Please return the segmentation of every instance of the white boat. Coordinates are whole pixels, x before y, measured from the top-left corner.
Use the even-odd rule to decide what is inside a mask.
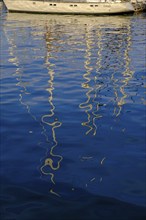
[[[134,8],[130,1],[131,0],[4,0],[5,5],[8,11],[22,12],[39,13],[47,13],[72,14],[110,14],[125,13],[134,12]]]

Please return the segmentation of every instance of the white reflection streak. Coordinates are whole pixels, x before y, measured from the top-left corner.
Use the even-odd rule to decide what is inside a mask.
[[[114,110],[114,116],[115,114],[117,118],[120,114],[122,109],[122,106],[127,102],[125,101],[128,96],[128,95],[125,90],[125,89],[129,83],[130,80],[132,79],[134,72],[130,70],[130,61],[131,61],[129,57],[129,52],[131,44],[131,29],[129,24],[127,27],[127,41],[126,48],[124,54],[125,66],[125,70],[122,74],[123,76],[123,80],[120,82],[124,83],[120,86],[120,91],[122,95],[122,96],[118,102],[118,94],[116,91],[115,94],[117,98],[117,105],[119,108],[118,112],[116,112],[116,107]]]
[[[39,126],[40,125],[42,129],[41,135],[42,134],[45,136],[46,142],[49,142],[49,140],[48,136],[46,132],[46,130],[42,123],[40,123],[35,116],[31,113],[31,109],[30,106],[23,101],[23,96],[26,95],[30,95],[30,94],[27,90],[26,86],[24,85],[27,84],[23,82],[22,77],[22,70],[20,62],[18,58],[15,54],[15,49],[16,51],[17,47],[14,41],[15,35],[14,35],[10,38],[9,36],[9,39],[5,29],[5,34],[7,38],[7,40],[10,46],[9,48],[10,54],[13,57],[8,60],[17,67],[14,75],[18,76],[17,77],[16,80],[19,82],[15,85],[23,89],[20,90],[19,99],[20,103],[26,108],[28,113],[35,121],[39,122]],[[54,147],[57,146],[57,143],[55,135],[55,133],[54,129],[62,125],[58,121],[58,125],[56,121],[56,125],[55,122],[52,129],[54,141],[55,143],[50,152],[50,154],[54,156],[53,151]],[[51,181],[54,185],[55,183],[54,179],[54,175],[53,173],[49,173],[50,176],[51,174]],[[50,103],[52,103],[52,96],[52,90],[49,90],[49,91],[51,94]],[[51,111],[51,115],[55,114],[53,112],[55,108],[52,104],[53,107]],[[44,119],[45,119],[46,116],[43,116],[42,118],[42,122],[46,123]],[[54,155],[60,157],[60,163],[62,159],[62,157],[58,155]],[[48,173],[43,172],[46,175],[48,175]],[[52,189],[51,192],[55,194]],[[46,162],[47,163],[48,163],[47,159]],[[50,82],[51,83],[53,81],[50,81]],[[28,133],[32,133],[32,130],[31,132]],[[53,77],[53,76],[54,75],[50,76]],[[53,80],[52,78],[50,79]],[[42,167],[41,170],[42,171]],[[53,90],[53,87],[52,88]],[[53,169],[53,166],[52,167]],[[57,196],[57,193],[56,194]]]
[[[96,81],[97,80],[99,75],[101,75],[100,70],[102,66],[101,64],[102,56],[102,37],[101,33],[100,28],[99,28],[97,36],[98,38],[97,45],[98,51],[97,53],[98,57],[97,55],[96,69],[96,73],[98,73],[98,76],[95,77],[95,83]],[[96,135],[97,127],[95,121],[95,120],[100,118],[103,116],[99,114],[98,115],[99,107],[99,102],[96,106],[96,111],[93,111],[92,114],[96,117],[93,117],[93,124],[95,128],[94,131],[93,135]],[[97,84],[96,82],[95,94],[94,97],[93,101],[94,103],[97,97],[97,93],[102,86]]]
[[[86,81],[86,82],[82,84],[82,88],[88,89],[88,91],[86,93],[87,98],[86,102],[80,104],[79,106],[81,109],[85,109],[85,113],[86,111],[88,121],[82,123],[82,125],[87,127],[89,128],[86,133],[86,135],[90,133],[93,129],[93,125],[88,125],[91,123],[92,117],[91,119],[91,114],[88,112],[91,111],[93,109],[93,105],[91,104],[90,103],[91,98],[90,93],[94,90],[89,84],[91,80],[90,76],[93,69],[94,68],[90,66],[91,61],[91,57],[92,43],[90,31],[87,29],[90,27],[87,27],[86,34],[86,48],[87,46],[86,51],[85,58],[86,58],[85,62],[85,66],[86,72],[83,76]]]
[[[100,164],[103,165],[103,163],[106,158],[105,156],[101,161]]]
[[[102,115],[98,114],[99,108],[99,103],[96,103],[97,93],[101,88],[104,85],[97,84],[97,80],[98,78],[97,74],[94,78],[94,83],[96,84],[91,87],[89,83],[91,83],[91,77],[93,77],[91,74],[94,67],[93,64],[91,66],[92,56],[92,49],[94,49],[93,41],[92,38],[96,39],[97,36],[97,39],[97,49],[98,47],[96,66],[96,72],[99,76],[101,74],[100,72],[102,56],[101,52],[102,50],[102,38],[100,28],[98,29],[98,33],[96,37],[95,35],[94,37],[93,33],[87,25],[86,34],[86,38],[85,36],[86,43],[85,66],[86,72],[83,76],[83,77],[86,81],[86,82],[82,84],[82,88],[88,89],[87,93],[86,91],[86,95],[87,99],[86,102],[80,104],[79,106],[81,109],[85,109],[85,113],[87,114],[88,121],[82,123],[82,125],[87,127],[89,128],[86,133],[87,136],[91,131],[94,133],[92,133],[95,137],[97,130],[96,119],[98,119],[102,117]]]
[[[43,165],[42,165],[40,169],[42,173],[42,174],[51,176],[51,181],[54,185],[55,183],[54,177],[55,179],[54,171],[57,171],[60,167],[61,162],[63,159],[62,155],[54,154],[54,149],[57,147],[58,143],[57,141],[55,129],[58,128],[63,124],[60,122],[54,117],[55,115],[54,110],[55,112],[55,106],[53,103],[53,92],[54,88],[53,84],[54,78],[54,70],[51,68],[54,66],[49,60],[50,56],[51,58],[51,54],[48,50],[45,64],[47,65],[48,73],[50,77],[50,79],[48,82],[49,86],[48,86],[47,90],[50,96],[49,95],[48,101],[51,107],[50,114],[43,115],[41,119],[41,122],[46,125],[50,127],[51,127],[53,140],[53,145],[50,150],[49,153],[51,157],[53,158],[49,157],[48,152],[46,158]],[[61,196],[58,193],[54,192],[54,191],[52,188],[49,192],[57,196]],[[49,51],[49,35],[45,35],[47,36],[46,38],[48,49]],[[52,160],[56,158],[58,158],[57,165],[58,166],[54,166],[54,161]],[[50,166],[51,170],[45,171],[46,168],[49,168]],[[51,122],[49,121],[53,119],[55,121]]]
[[[36,121],[38,122],[42,129],[41,135],[42,133],[45,137],[47,142],[49,142],[48,137],[46,133],[46,129],[44,127],[31,112],[31,108],[30,105],[26,104],[23,100],[23,96],[26,95],[31,95],[27,90],[26,86],[22,79],[23,69],[21,66],[19,59],[15,54],[16,50],[17,52],[17,47],[15,41],[14,42],[15,36],[15,32],[11,37],[7,37],[9,36],[9,32],[8,34],[5,29],[5,35],[10,46],[9,47],[9,54],[13,57],[9,59],[9,63],[10,62],[16,66],[16,70],[14,74],[15,75],[17,76],[16,79],[19,82],[15,84],[17,85],[15,86],[19,86],[21,88],[19,96],[19,100],[22,105],[24,105],[27,110],[28,114]]]

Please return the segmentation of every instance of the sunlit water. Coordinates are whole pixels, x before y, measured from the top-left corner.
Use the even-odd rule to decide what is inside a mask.
[[[113,219],[117,220],[136,219],[144,219],[145,215],[146,198],[145,133],[145,106],[146,102],[145,97],[146,58],[145,49],[145,26],[146,18],[145,14],[103,17],[81,16],[37,15],[8,13],[3,9],[0,14],[1,47],[1,183],[2,219],[11,220],[18,219],[24,220],[71,219],[77,220],[84,219]]]

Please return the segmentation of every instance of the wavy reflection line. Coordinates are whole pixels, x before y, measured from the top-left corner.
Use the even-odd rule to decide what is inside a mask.
[[[55,128],[56,129],[60,127],[61,127],[62,123],[58,121],[55,117],[55,106],[53,103],[53,92],[54,88],[53,84],[55,71],[51,68],[54,66],[49,60],[51,56],[51,53],[49,52],[50,48],[49,49],[50,45],[48,42],[51,40],[48,38],[52,37],[48,34],[46,34],[46,38],[47,48],[48,50],[45,63],[46,63],[48,71],[50,78],[48,81],[49,87],[46,89],[50,95],[48,99],[48,101],[51,107],[50,114],[43,115],[41,119],[41,122],[46,125],[50,127],[51,127],[53,140],[53,145],[50,150],[49,152],[50,156],[47,156],[43,164],[40,169],[43,174],[46,175],[50,175],[51,177],[51,181],[54,185],[55,183],[55,176],[53,172],[58,170],[60,167],[61,162],[63,159],[64,158],[60,155],[54,153],[55,148],[58,146],[58,142],[57,140]],[[58,166],[54,166],[55,157],[56,158],[58,158],[57,165]],[[52,194],[59,195],[51,189],[50,191]],[[45,171],[46,167],[47,168],[50,167],[51,169],[51,171]],[[55,121],[51,122],[50,121],[48,121],[53,119]]]
[[[118,82],[119,83],[117,76],[116,78],[117,71],[115,71],[115,68],[112,74],[111,79],[113,82],[113,87],[115,98],[115,102],[118,103],[119,97],[118,92],[119,86]],[[121,51],[123,47],[122,42],[124,41],[120,39],[118,39],[118,50],[116,50],[117,54],[117,63],[120,63],[120,66],[121,68],[124,67],[123,60],[122,62],[121,55]],[[121,112],[121,106],[117,104],[118,105],[114,107],[114,111],[113,115],[117,115],[117,112]],[[124,33],[122,33],[120,32],[124,30],[122,29],[119,30],[120,34],[119,32],[120,36]]]
[[[134,71],[131,71],[130,68],[130,63],[131,59],[129,57],[129,52],[131,44],[131,31],[130,26],[128,26],[127,37],[127,47],[124,54],[125,62],[126,60],[125,66],[125,70],[122,74],[125,79],[123,81],[124,84],[120,87],[120,90],[123,96],[121,98],[118,103],[121,106],[125,104],[126,103],[125,99],[129,96],[128,95],[125,91],[125,89],[129,82],[132,78],[134,73]]]
[[[117,104],[118,102],[119,96],[118,95],[118,91],[119,85],[117,84],[118,80],[116,76],[116,71],[113,71],[113,73],[111,79],[113,82],[113,87],[115,96],[115,100]],[[120,114],[121,110],[122,109],[120,105],[116,104],[118,105],[114,107],[114,111],[113,115],[117,115],[116,116]],[[119,48],[122,48],[122,41],[119,41]],[[119,59],[120,60],[121,53],[120,55],[119,51],[118,49],[118,51],[117,54],[118,52],[117,56]],[[120,64],[121,62],[121,68],[123,66],[123,62],[121,60]]]
[[[20,90],[19,99],[20,103],[26,108],[28,113],[34,120],[38,122],[42,129],[41,135],[42,134],[44,135],[47,142],[49,142],[48,135],[47,135],[45,127],[38,121],[36,117],[32,114],[31,110],[31,106],[27,104],[23,101],[24,97],[24,95],[31,95],[31,93],[29,93],[27,89],[25,81],[24,83],[22,78],[23,74],[23,68],[21,66],[19,59],[15,53],[16,50],[17,52],[17,46],[14,40],[16,36],[15,37],[15,32],[11,37],[8,37],[8,34],[6,30],[5,31],[5,35],[10,46],[9,47],[9,54],[13,57],[9,59],[9,63],[10,62],[16,66],[16,70],[14,75],[18,76],[16,78],[16,80],[19,82],[15,85],[18,86],[23,89]]]
[[[61,126],[62,123],[57,121],[50,123],[46,121],[46,118],[51,117],[54,115],[55,106],[53,104],[52,99],[53,101],[53,97],[52,90],[54,89],[53,86],[54,72],[52,71],[49,72],[50,78],[49,82],[51,86],[51,87],[46,90],[51,94],[49,98],[49,102],[52,107],[50,115],[46,115],[42,116],[41,120],[41,124],[31,112],[31,108],[30,105],[26,104],[24,100],[23,101],[24,95],[25,94],[26,95],[30,95],[30,94],[27,89],[26,84],[27,83],[23,82],[22,75],[22,70],[21,65],[18,58],[15,54],[15,50],[17,49],[16,43],[14,41],[14,36],[13,34],[11,38],[8,38],[8,35],[5,30],[6,37],[10,46],[9,49],[9,54],[13,57],[9,59],[9,62],[13,63],[17,68],[15,72],[16,77],[17,76],[16,80],[19,82],[15,85],[18,86],[23,89],[20,90],[19,99],[20,103],[26,108],[28,113],[35,121],[39,122],[39,126],[40,125],[42,129],[41,135],[42,133],[45,137],[47,143],[50,142],[48,137],[46,127],[45,129],[44,124],[46,124],[52,127],[52,132],[54,143],[50,151],[50,155],[56,157],[60,158],[59,159],[57,167],[54,167],[53,164],[53,160],[50,158],[46,158],[44,166],[41,167],[40,170],[46,175],[48,175],[48,173],[51,177],[51,181],[54,185],[55,184],[54,177],[54,173],[49,173],[44,171],[43,168],[45,166],[48,165],[53,169],[51,170],[55,170],[59,169],[61,161],[62,161],[63,157],[59,155],[55,155],[53,152],[54,148],[58,145],[58,143],[56,139],[55,129]],[[55,193],[52,188],[50,191],[50,193],[60,196],[58,195],[60,194]],[[52,66],[51,63],[50,66]],[[47,57],[49,56],[48,54]]]
[[[22,76],[22,72],[20,67],[20,63],[18,58],[19,57],[15,56],[15,52],[14,52],[17,48],[16,44],[14,43],[14,39],[12,38],[13,39],[8,38],[8,36],[5,30],[5,34],[7,38],[7,40],[10,46],[9,49],[10,55],[14,58],[10,58],[9,61],[10,62],[16,66],[17,68],[16,67],[16,71],[15,73],[17,77],[16,80],[19,82],[15,84],[17,85],[15,86],[19,86],[19,87],[24,89],[22,90],[21,88],[19,96],[19,102],[26,108],[29,115],[36,121],[38,121],[35,116],[31,113],[31,109],[30,106],[23,101],[23,95],[26,94],[24,95],[29,95],[30,93],[28,92],[24,82],[23,83]],[[42,128],[42,130],[41,135],[42,133],[45,137],[47,142],[49,142],[49,141],[46,131],[45,127],[40,123],[39,123]],[[55,185],[54,178],[54,174],[49,174],[51,175],[51,179],[52,183],[54,183]],[[49,191],[52,193],[53,191],[54,190]],[[47,176],[47,173],[46,174]]]
[[[50,152],[49,152],[52,157],[56,157],[59,158],[58,164],[55,168],[53,165],[53,160],[50,158],[45,159],[45,163],[42,167],[41,170],[46,166],[50,166],[53,171],[54,169],[54,171],[59,169],[60,168],[60,164],[63,158],[61,155],[54,154],[53,152],[56,147],[58,144],[56,137],[55,130],[55,129],[60,127],[63,124],[60,122],[56,122],[50,123],[44,120],[44,118],[46,118],[50,117],[49,115],[46,115],[42,116],[42,122],[52,127],[52,132],[54,144],[51,148]],[[42,172],[45,174],[46,174],[46,172]]]
[[[87,127],[89,128],[87,132],[86,131],[86,136],[92,129],[93,131],[93,127],[89,125],[91,121],[91,116],[89,112],[90,111],[91,111],[93,107],[92,104],[89,103],[91,99],[90,93],[94,90],[93,89],[89,84],[91,80],[90,76],[93,69],[93,67],[90,67],[91,59],[92,42],[91,37],[88,31],[87,29],[86,34],[86,49],[85,54],[86,52],[85,57],[85,66],[84,64],[86,71],[86,72],[83,76],[86,81],[82,84],[82,88],[89,90],[86,92],[86,96],[87,98],[86,102],[80,104],[79,106],[81,109],[85,109],[85,113],[86,111],[88,121],[82,123],[82,125]]]
[[[81,109],[85,109],[85,113],[87,114],[87,118],[88,120],[84,122],[82,122],[82,125],[88,127],[88,131],[87,129],[86,134],[87,135],[92,131],[93,131],[93,135],[96,135],[97,127],[95,121],[97,118],[101,118],[102,116],[98,114],[99,109],[99,105],[97,103],[96,105],[97,92],[101,87],[101,85],[97,85],[96,80],[97,80],[97,76],[94,77],[94,87],[92,87],[90,86],[91,80],[91,76],[93,68],[91,65],[92,56],[91,52],[93,48],[92,34],[92,32],[91,31],[87,29],[86,32],[86,43],[85,60],[85,65],[86,73],[82,75],[85,80],[85,81],[86,82],[82,83],[82,88],[87,89],[86,95],[87,99],[86,102],[80,104],[79,106]],[[101,42],[101,38],[100,34],[102,33],[98,33],[98,54],[97,52],[98,57],[96,63],[96,72],[98,72],[101,67],[101,49],[102,51]],[[91,99],[92,95],[94,97]],[[94,112],[94,108],[96,109]]]
[[[18,76],[16,77],[16,81],[17,79],[18,83],[16,83],[16,86],[20,86],[19,87],[24,89],[22,90],[21,88],[19,96],[19,102],[26,107],[27,111],[36,122],[37,120],[36,118],[31,112],[30,106],[23,101],[23,94],[27,95],[31,95],[30,94],[27,89],[25,85],[26,83],[23,82],[22,77],[22,72],[20,67],[20,63],[18,58],[15,54],[15,50],[17,49],[16,42],[15,44],[14,39],[15,35],[12,36],[12,38],[8,38],[8,34],[6,33],[6,29],[5,31],[5,35],[10,46],[9,47],[9,54],[13,57],[8,60],[11,63],[16,66],[16,70],[14,75]]]
[[[123,72],[122,73],[124,79],[122,81],[122,85],[120,87],[120,92],[122,95],[122,96],[119,100],[118,95],[118,94],[119,93],[115,92],[117,102],[118,110],[117,110],[116,106],[114,109],[114,114],[117,118],[119,116],[122,110],[122,106],[126,103],[126,99],[128,96],[127,92],[125,90],[129,82],[132,78],[134,73],[134,71],[131,71],[130,66],[131,58],[130,60],[129,53],[131,45],[131,29],[130,25],[128,26],[127,27],[127,35],[126,48],[124,53],[125,67],[125,71]]]
[[[91,121],[91,116],[89,112],[90,111],[91,111],[93,107],[92,104],[89,103],[91,99],[90,93],[94,90],[93,89],[89,84],[91,80],[90,76],[93,69],[93,67],[90,67],[91,60],[91,56],[92,42],[90,34],[88,30],[86,32],[86,43],[85,60],[86,58],[85,62],[85,66],[84,64],[86,71],[86,72],[83,76],[83,77],[85,80],[84,84],[83,82],[82,84],[82,88],[89,90],[86,92],[86,96],[87,98],[86,102],[80,104],[79,106],[81,109],[85,109],[86,115],[87,113],[87,118],[88,120],[84,122],[82,122],[82,125],[88,127],[88,132],[87,130],[86,135],[90,133],[91,131],[92,129],[93,131],[93,126],[89,125]]]
[[[103,115],[99,114],[99,108],[100,104],[99,102],[96,104],[97,93],[103,86],[104,85],[98,84],[97,83],[98,78],[101,74],[100,70],[102,67],[102,63],[101,65],[102,57],[102,35],[100,30],[99,28],[97,35],[97,46],[98,50],[97,54],[96,69],[96,74],[97,74],[99,75],[95,76],[95,84],[96,84],[94,96],[93,101],[96,105],[96,109],[96,110],[92,112],[93,116],[93,124],[95,128],[94,131],[93,135],[96,135],[97,127],[95,121],[97,119],[101,118],[102,116]]]

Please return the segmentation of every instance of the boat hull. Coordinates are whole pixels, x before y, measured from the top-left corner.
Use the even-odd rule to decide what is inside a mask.
[[[130,2],[116,2],[112,3],[104,2],[79,2],[81,3],[75,2],[60,2],[44,1],[40,1],[24,0],[26,1],[20,0],[4,0],[4,2],[8,11],[22,12],[39,13],[46,13],[73,14],[110,14],[123,13],[134,12],[134,9]]]

